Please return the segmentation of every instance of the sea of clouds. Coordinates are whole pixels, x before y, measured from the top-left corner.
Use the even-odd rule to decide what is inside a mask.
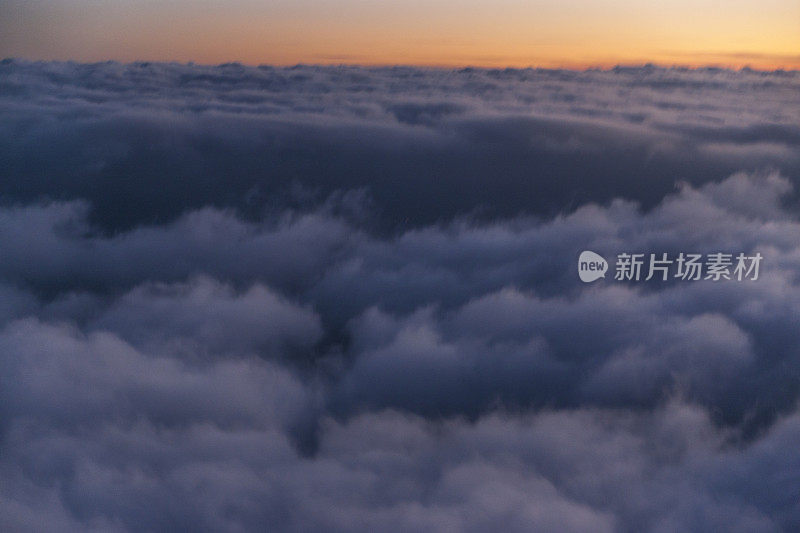
[[[417,531],[790,531],[800,528],[800,100],[800,73],[644,67],[594,71],[242,66],[44,63],[9,60],[0,63],[0,529],[10,531]],[[759,252],[764,257],[758,281],[579,282],[576,261],[581,250],[593,250],[611,259],[620,252]]]

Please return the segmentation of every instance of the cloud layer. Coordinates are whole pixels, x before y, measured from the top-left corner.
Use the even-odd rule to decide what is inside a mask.
[[[798,73],[642,68],[596,72],[386,69],[41,63],[7,61],[0,65],[0,193],[0,530],[75,531],[423,530],[440,531],[779,531],[800,528],[800,410],[800,226],[795,195],[800,177]],[[576,257],[587,248],[611,259],[620,252],[759,252],[764,258],[758,281],[627,283],[608,278],[586,285],[577,278]]]
[[[4,118],[0,133],[3,195],[26,201],[47,197],[90,200],[94,219],[112,228],[172,218],[183,211],[213,205],[259,215],[265,204],[278,208],[323,200],[336,191],[368,189],[383,228],[415,227],[466,213],[483,213],[487,218],[527,213],[551,215],[584,203],[622,197],[655,205],[679,178],[698,184],[740,171],[777,167],[793,179],[800,173],[800,119],[797,102],[800,73],[669,69],[650,67],[584,72],[549,70],[430,70],[402,67],[377,69],[301,66],[292,68],[246,67],[236,64],[208,67],[173,64],[117,64],[31,63],[9,59],[0,65],[0,110]]]

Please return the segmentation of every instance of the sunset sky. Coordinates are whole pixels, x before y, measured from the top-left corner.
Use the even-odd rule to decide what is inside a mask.
[[[800,0],[0,0],[0,532],[224,532],[451,533],[800,532]],[[602,267],[603,278],[586,277],[586,256]]]
[[[235,61],[251,64],[327,63],[579,67],[648,62],[688,65],[751,66],[757,68],[800,68],[800,3],[796,0],[727,1],[697,0],[638,1],[630,0],[481,0],[405,0],[272,0],[169,0],[165,1],[83,0],[0,0],[0,57],[93,61],[113,59],[123,61],[146,60],[216,63]]]

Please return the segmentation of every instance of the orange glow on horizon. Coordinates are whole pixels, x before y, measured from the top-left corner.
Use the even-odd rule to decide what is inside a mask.
[[[800,69],[800,2],[793,0],[727,1],[722,9],[717,1],[707,0],[575,0],[571,2],[552,0],[461,0],[388,0],[379,2],[368,0],[278,0],[267,2],[252,0],[174,0],[170,2],[100,2],[96,0],[7,0],[0,17],[0,57],[89,61],[174,61],[213,64],[236,61],[247,64],[353,64],[372,65],[409,64],[435,66],[607,68],[619,64],[651,64],[766,69]]]

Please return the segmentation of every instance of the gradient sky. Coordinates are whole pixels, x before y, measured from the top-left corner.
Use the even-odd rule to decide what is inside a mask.
[[[337,63],[508,66],[601,66],[652,61],[665,64],[743,66],[762,68],[800,68],[800,1],[796,0],[670,0],[654,1],[632,0],[403,0],[283,0],[267,1],[245,0],[0,0],[0,57],[91,61],[108,60],[169,60],[214,63],[237,61],[252,64]]]

